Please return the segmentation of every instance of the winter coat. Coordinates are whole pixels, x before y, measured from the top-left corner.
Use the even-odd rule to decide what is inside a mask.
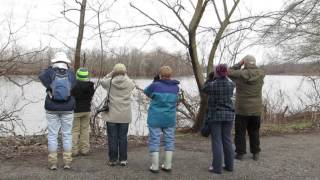
[[[221,78],[218,78],[213,81],[207,81],[204,85],[203,92],[209,95],[208,100],[208,107],[207,120],[208,122],[219,121],[233,121],[234,119],[234,107],[233,103],[231,99],[233,95],[233,91],[235,87],[235,84],[230,80],[224,77],[219,77]]]
[[[179,87],[178,88],[179,81],[173,80],[157,80],[159,81],[155,81],[144,90],[144,92],[147,96],[151,98],[151,102],[148,111],[148,115],[147,122],[148,126],[158,128],[174,127],[176,123],[176,103],[177,103]]]
[[[248,65],[242,69],[240,64],[235,64],[229,71],[229,76],[236,84],[236,101],[235,106],[236,114],[248,116],[260,116],[262,111],[262,88],[264,81],[265,73],[255,65]]]
[[[72,91],[72,95],[73,95],[76,101],[76,108],[74,112],[90,112],[91,110],[91,104],[92,98],[94,94],[94,83],[90,81],[81,81],[77,80],[76,84]]]
[[[129,123],[132,121],[131,102],[131,95],[133,90],[135,86],[134,82],[126,75],[120,75],[113,77],[111,84],[110,92],[109,105],[109,112],[102,112],[103,119],[107,122],[116,123]],[[101,81],[101,83],[102,87],[108,91],[109,90],[111,77],[105,76]]]
[[[45,101],[45,109],[48,111],[74,111],[75,107],[75,100],[73,96],[69,96],[71,97],[66,101],[60,102],[51,100],[51,99],[47,94]],[[45,70],[40,73],[39,78],[41,82],[46,89],[46,92],[51,91],[50,85],[54,79],[55,70],[57,70],[60,68],[52,68],[51,66],[47,69]],[[74,74],[71,69],[66,69],[69,79],[71,83],[71,89],[73,89],[76,83],[76,79]]]

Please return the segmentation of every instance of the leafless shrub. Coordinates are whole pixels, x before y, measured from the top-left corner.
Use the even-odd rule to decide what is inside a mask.
[[[320,85],[320,78],[317,76],[310,76],[306,77],[306,79],[310,84],[311,82],[311,88],[306,92],[304,97],[299,97],[300,102],[303,106],[303,108],[301,110],[309,120],[313,122],[313,124],[317,126],[318,127],[320,127],[320,93],[319,89]]]
[[[13,101],[7,97],[3,97],[5,98],[0,99],[1,106],[0,107],[0,136],[4,136],[9,135],[16,136],[16,132],[19,128],[22,132],[26,132],[26,129],[21,118],[20,119],[19,114],[28,104],[28,103],[20,105],[18,98]]]

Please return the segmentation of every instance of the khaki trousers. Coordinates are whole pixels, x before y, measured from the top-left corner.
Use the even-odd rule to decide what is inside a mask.
[[[73,126],[72,133],[72,143],[73,145],[72,149],[72,153],[73,155],[77,155],[80,153],[85,155],[89,153],[90,149],[89,137],[90,125],[89,126],[90,118],[90,112],[83,112],[79,113],[75,113],[74,116]]]

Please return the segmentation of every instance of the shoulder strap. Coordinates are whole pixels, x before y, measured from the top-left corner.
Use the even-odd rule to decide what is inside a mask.
[[[111,77],[109,86],[108,91],[107,98],[105,102],[106,106],[107,105],[109,104],[110,92],[111,87],[112,83],[113,77]]]

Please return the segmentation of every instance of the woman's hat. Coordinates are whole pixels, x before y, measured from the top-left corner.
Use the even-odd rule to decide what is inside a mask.
[[[127,71],[125,65],[121,63],[116,64],[113,68],[113,73],[118,73],[116,74],[121,73],[126,73]]]
[[[228,72],[228,68],[226,64],[220,64],[216,66],[216,72],[218,76],[223,77],[227,76]]]
[[[57,52],[54,57],[55,58],[51,59],[51,63],[54,64],[52,63],[63,62],[69,64],[71,63],[70,59],[68,59],[66,54],[63,52]]]

